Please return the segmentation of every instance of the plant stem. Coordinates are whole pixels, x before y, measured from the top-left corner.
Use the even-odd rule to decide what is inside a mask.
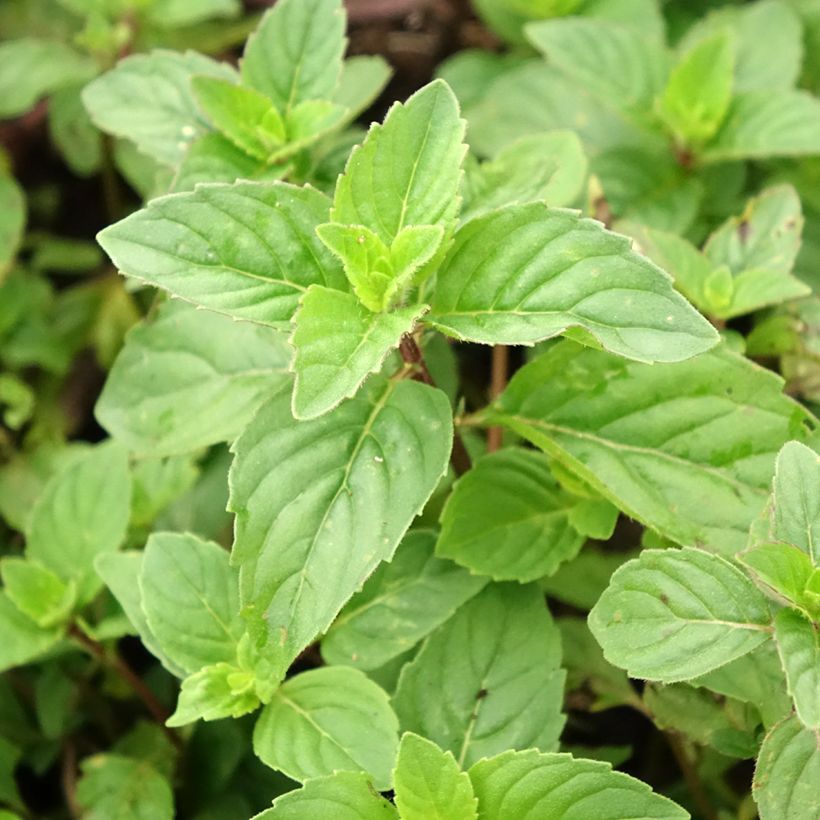
[[[77,801],[76,794],[77,764],[76,746],[72,737],[68,737],[64,743],[61,768],[61,783],[67,807],[71,818],[80,818],[83,811]]]
[[[175,747],[181,748],[181,742],[177,734],[171,729],[165,725],[170,713],[157,699],[155,695],[123,659],[115,652],[111,654],[107,653],[103,645],[83,632],[77,625],[73,624],[69,630],[68,635],[102,663],[114,670],[132,689]]]
[[[505,345],[496,345],[492,349],[490,396],[491,402],[503,393],[507,385],[509,362],[509,348]],[[487,452],[493,452],[501,448],[503,437],[503,429],[499,426],[489,427],[487,433]]]
[[[684,745],[674,732],[663,732],[664,736],[674,756],[689,790],[704,820],[719,820],[718,814],[711,802],[704,788],[697,771],[689,757]]]
[[[101,178],[104,202],[109,219],[114,222],[119,219],[123,212],[123,205],[119,181],[114,158],[114,145],[113,140],[109,135],[103,134],[101,138]]]
[[[412,334],[405,334],[400,338],[399,351],[404,362],[415,370],[412,378],[432,386],[436,385],[427,367],[423,354]],[[451,457],[451,463],[456,475],[464,475],[472,466],[469,454],[459,433],[455,430]]]

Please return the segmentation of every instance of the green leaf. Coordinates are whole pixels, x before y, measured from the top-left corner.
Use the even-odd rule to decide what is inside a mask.
[[[82,761],[82,775],[77,784],[77,801],[84,810],[83,817],[87,820],[171,820],[174,816],[173,794],[168,780],[149,763],[117,754],[97,754]]]
[[[533,749],[519,752],[509,751],[492,758],[479,761],[468,772],[479,802],[479,820],[498,820],[508,817],[518,820],[540,820],[546,817],[559,817],[563,820],[630,820],[634,818],[662,820],[686,820],[690,815],[670,800],[652,792],[649,786],[620,772],[614,772],[608,763],[575,758],[568,754],[540,754]]]
[[[751,651],[769,638],[771,618],[765,598],[740,570],[720,556],[687,547],[682,549],[646,550],[614,572],[609,586],[589,615],[589,626],[609,662],[628,671],[631,677],[668,682],[683,681],[702,675]]]
[[[206,666],[183,680],[176,709],[173,715],[167,720],[167,725],[173,727],[182,726],[200,719],[210,721],[226,718],[237,718],[255,710],[259,706],[260,701],[254,690],[254,675],[252,671],[244,670],[232,664],[222,662]]]
[[[554,572],[562,562],[571,559],[582,547],[586,538],[569,523],[569,511],[578,500],[562,490],[550,472],[548,459],[539,453],[521,449],[509,449],[487,455],[457,481],[442,513],[441,532],[436,548],[437,556],[448,558],[478,574],[487,575],[496,580],[532,581]]]
[[[804,438],[810,418],[798,405],[782,395],[781,379],[722,347],[680,364],[656,367],[633,363],[564,341],[520,370],[484,422],[503,424],[538,446],[632,517],[678,543],[699,544],[731,556],[746,545],[748,529],[766,503],[776,452],[789,438]]]
[[[580,17],[570,18],[533,23],[526,27],[527,37],[534,46],[545,55],[551,64],[609,105],[628,111],[644,112],[649,110],[655,96],[663,88],[668,68],[668,55],[659,39],[647,36],[639,27]]]
[[[92,122],[83,104],[81,95],[83,84],[76,84],[59,89],[50,96],[48,111],[48,125],[51,139],[73,172],[80,176],[90,176],[99,170],[102,158],[102,148],[101,135]]]
[[[571,327],[582,327],[613,352],[641,361],[679,361],[713,347],[717,338],[714,329],[674,290],[667,274],[633,251],[627,238],[606,231],[598,221],[580,218],[575,212],[548,209],[542,204],[536,203],[507,207],[478,218],[460,228],[438,275],[430,321],[445,333],[460,339],[491,344],[529,344],[555,336]]]
[[[236,83],[236,73],[232,67],[191,51],[183,53],[157,50],[147,55],[133,55],[123,60],[113,69],[87,85],[82,94],[84,104],[95,125],[107,133],[130,140],[143,152],[164,165],[176,167],[182,159],[190,143],[207,130],[207,124],[198,109],[191,87],[191,80],[194,75],[205,75]]]
[[[581,690],[586,693],[592,693],[595,697],[590,711],[597,711],[621,705],[629,705],[638,709],[642,708],[641,699],[629,681],[625,672],[609,664],[604,658],[600,647],[589,630],[586,619],[574,617],[565,617],[557,620],[562,638],[564,666],[567,670],[567,691]]]
[[[741,93],[734,97],[720,130],[706,148],[701,157],[704,161],[713,162],[744,159],[760,159],[781,156],[792,156],[813,155],[817,153],[817,146],[820,141],[820,100],[804,91],[788,91],[778,90],[775,94],[770,91],[752,91]]]
[[[329,626],[340,609],[382,560],[389,560],[413,518],[419,513],[446,470],[452,442],[451,408],[445,394],[415,381],[388,382],[374,376],[357,396],[323,417],[305,423],[293,420],[289,394],[283,391],[263,407],[235,445],[236,456],[231,472],[229,509],[236,513],[233,561],[241,567],[242,603],[252,621],[256,619],[255,643],[263,645],[280,677],[298,653]]]
[[[97,71],[93,58],[81,54],[67,44],[57,41],[38,39],[32,37],[8,41],[0,44],[0,119],[15,117],[25,113],[42,97],[68,85],[86,81],[92,78]]]
[[[735,91],[745,91],[757,89],[788,90],[794,86],[799,77],[803,53],[803,35],[798,3],[793,5],[779,0],[764,0],[738,6],[723,6],[709,10],[708,14],[696,20],[683,37],[682,46],[689,46],[715,33],[729,29],[736,38],[737,56],[735,72]],[[761,43],[765,43],[767,48],[761,48]]]
[[[743,759],[756,757],[758,746],[753,733],[760,723],[757,710],[737,701],[716,698],[714,693],[685,684],[680,683],[666,685],[650,684],[645,687],[643,694],[645,708],[649,710],[654,724],[660,729],[682,733],[700,745],[709,745],[726,755]]]
[[[53,628],[48,629],[37,626],[33,620],[18,609],[11,599],[4,591],[0,591],[0,631],[4,637],[0,646],[0,671],[28,663],[52,647],[60,638],[60,630]]]
[[[23,191],[13,178],[0,173],[0,282],[15,260],[22,238],[26,219],[26,203]]]
[[[378,97],[388,82],[392,74],[392,68],[384,58],[378,55],[359,55],[351,57],[344,61],[341,76],[333,97],[333,101],[347,110],[346,120],[351,121],[368,108]]]
[[[757,197],[750,199],[741,216],[730,218],[710,236],[703,251],[715,266],[727,265],[735,275],[749,269],[762,269],[786,277],[791,274],[801,243],[801,235],[804,223],[799,196],[791,185],[778,185],[766,189]]]
[[[739,561],[751,569],[758,578],[765,584],[788,600],[799,604],[808,580],[812,572],[812,564],[807,555],[798,548],[782,543],[771,544],[767,543],[754,546],[738,554]]]
[[[331,99],[339,81],[346,42],[345,36],[346,18],[340,0],[283,0],[267,12],[254,33],[249,37],[241,64],[242,79],[247,85],[269,97],[283,114],[289,113],[293,107],[306,100]]]
[[[820,731],[820,636],[816,625],[797,610],[784,608],[775,617],[775,639],[786,676],[789,692],[794,702],[797,715],[806,728]]]
[[[95,409],[96,418],[108,432],[136,453],[154,456],[189,452],[221,441],[232,441],[250,421],[260,404],[280,386],[291,381],[286,371],[292,354],[285,335],[269,328],[238,322],[212,312],[198,311],[180,302],[169,302],[161,307],[155,316],[132,329],[110,372]]]
[[[564,674],[560,667],[560,636],[535,585],[490,584],[429,636],[416,658],[404,667],[393,702],[403,730],[418,733],[455,755],[460,768],[507,749],[537,748],[547,750],[555,748],[564,723],[561,711]]]
[[[403,334],[410,332],[428,307],[424,305],[412,305],[400,308],[391,313],[373,313],[359,303],[354,295],[312,284],[308,289],[294,318],[295,330],[290,340],[296,352],[292,367],[295,373],[292,409],[296,419],[311,419],[320,416],[336,407],[341,401],[354,395],[368,375],[379,370],[389,352],[397,347]]]
[[[731,101],[735,60],[735,41],[728,31],[722,31],[699,42],[682,56],[671,72],[665,88],[657,104],[657,110],[664,123],[681,143],[702,143],[714,136],[723,121]]]
[[[280,160],[306,147],[331,131],[340,126],[346,117],[348,111],[344,107],[328,100],[306,100],[291,109],[286,118],[288,145],[276,152],[273,156],[275,160]]]
[[[324,244],[343,262],[346,275],[360,301],[371,311],[378,312],[388,309],[401,293],[401,289],[409,285],[413,277],[435,254],[443,241],[443,229],[439,226],[408,226],[402,229],[389,247],[381,239],[376,233],[361,225],[342,225],[328,223],[318,227],[317,232]]]
[[[751,652],[692,681],[692,685],[701,686],[722,695],[752,704],[758,709],[765,727],[769,728],[791,713],[792,704],[787,692],[785,679],[773,640],[763,644]]]
[[[15,557],[5,557],[0,562],[0,571],[5,589],[6,596],[16,605],[19,610],[30,618],[40,627],[47,628],[59,626],[65,622],[69,616],[76,600],[76,585],[71,581],[65,583],[54,573],[37,562]]]
[[[91,601],[101,584],[94,570],[94,560],[98,555],[117,550],[124,539],[130,514],[131,484],[127,452],[113,441],[95,447],[50,479],[32,510],[26,530],[26,555],[53,571],[66,582],[74,580],[77,586],[77,602],[81,605]]]
[[[146,649],[153,654],[170,673],[180,678],[185,677],[186,671],[167,656],[162,649],[149,624],[143,609],[139,582],[144,556],[142,552],[129,551],[116,553],[103,553],[95,559],[95,569],[122,608],[125,614],[138,633]]]
[[[312,779],[300,789],[286,793],[275,800],[273,807],[255,816],[252,820],[327,820],[331,817],[335,820],[398,820],[398,814],[392,804],[378,794],[368,776],[361,772],[340,771],[330,776]]]
[[[185,300],[231,316],[281,328],[288,325],[303,292],[314,283],[345,291],[346,283],[341,267],[315,235],[315,227],[327,219],[328,200],[310,187],[300,188],[278,182],[267,184],[240,182],[230,185],[202,185],[192,192],[171,195],[152,200],[147,207],[103,230],[97,239],[122,272],[148,284],[156,285]]]
[[[762,820],[807,820],[818,817],[818,799],[817,784],[820,780],[820,741],[816,733],[802,726],[796,717],[791,717],[774,727],[764,739],[757,762],[752,789]]]
[[[363,144],[351,153],[344,173],[337,184],[331,218],[334,222],[350,225],[363,225],[376,233],[385,244],[390,245],[404,227],[410,225],[441,225],[446,228],[457,213],[462,161],[466,148],[463,142],[465,124],[459,117],[458,104],[451,90],[443,81],[437,80],[424,87],[404,103],[397,103],[389,111],[383,123],[372,126]]]
[[[237,0],[154,0],[144,11],[154,24],[163,28],[174,28],[194,25],[216,17],[221,18],[236,17],[241,11],[241,3]]]
[[[259,160],[266,160],[286,142],[285,121],[270,99],[250,88],[236,85],[229,81],[206,76],[197,76],[192,79],[192,89],[201,109],[215,128],[239,148]]]
[[[281,180],[292,169],[286,164],[269,164],[261,162],[242,151],[220,133],[209,132],[195,140],[186,151],[168,190],[174,193],[191,192],[201,183],[233,183],[240,180],[250,180],[260,182],[269,182]]]
[[[820,456],[798,441],[787,442],[778,455],[773,488],[773,512],[771,526],[771,537],[797,547],[809,555],[815,565],[820,565]]]
[[[346,664],[365,670],[376,669],[412,647],[446,620],[485,585],[486,581],[449,562],[433,556],[436,535],[429,531],[412,531],[406,535],[391,562],[381,564],[344,608],[322,640],[322,655],[328,664]]]
[[[514,203],[541,200],[554,207],[572,205],[578,199],[587,176],[588,164],[580,139],[574,131],[554,131],[521,137],[496,154],[492,161],[483,163],[474,174],[468,174],[465,202],[461,217],[465,221],[500,207]]]
[[[265,764],[300,782],[340,771],[363,771],[372,777],[377,790],[383,791],[391,787],[393,766],[398,746],[398,722],[385,692],[358,670],[347,667],[326,667],[305,672],[290,679],[279,688],[263,711],[255,727],[253,739],[254,751]]]
[[[190,673],[196,672],[206,665],[236,661],[237,645],[244,632],[244,625],[239,613],[238,572],[229,565],[229,553],[215,543],[201,540],[189,534],[155,533],[148,539],[139,579],[142,606],[150,628],[165,653],[178,665]]]
[[[399,810],[402,820],[477,820],[477,804],[468,775],[460,770],[451,752],[443,752],[433,742],[412,733],[405,733],[401,740],[394,776],[395,803]]]

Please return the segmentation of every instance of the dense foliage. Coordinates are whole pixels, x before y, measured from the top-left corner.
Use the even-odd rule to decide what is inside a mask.
[[[492,47],[455,49],[430,81],[396,102],[389,63],[380,55],[348,53],[342,0],[280,0],[263,14],[247,14],[237,0],[38,0],[0,7],[0,117],[9,120],[0,172],[0,670],[0,817],[407,820],[625,820],[629,818],[820,819],[820,460],[814,407],[820,400],[820,142],[820,1],[776,0],[721,4],[647,0],[476,0],[473,26]],[[96,241],[72,210],[89,198],[104,205]],[[34,172],[18,151],[20,140],[49,156]]]

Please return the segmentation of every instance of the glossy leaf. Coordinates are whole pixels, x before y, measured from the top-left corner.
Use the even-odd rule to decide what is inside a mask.
[[[385,791],[392,784],[392,768],[398,745],[398,722],[385,692],[361,672],[347,667],[329,667],[309,671],[291,678],[279,688],[261,714],[254,731],[254,751],[265,764],[300,782],[340,771],[363,771],[372,777],[377,790]]]
[[[461,163],[466,149],[462,142],[464,135],[464,123],[459,117],[458,104],[451,90],[443,81],[434,81],[413,95],[406,103],[393,105],[383,124],[374,124],[362,145],[351,153],[344,173],[337,183],[331,218],[334,222],[350,225],[363,225],[376,233],[389,246],[404,227],[410,225],[447,225],[455,216],[458,205],[457,195],[461,179]]]
[[[669,682],[688,680],[704,674],[753,650],[769,638],[771,617],[764,597],[739,569],[719,556],[691,548],[660,550],[643,550],[639,557],[625,564],[614,573],[609,586],[589,615],[589,628],[603,648],[606,659],[611,663],[627,670],[632,677]]]
[[[714,329],[674,290],[667,275],[632,250],[629,240],[605,230],[598,222],[581,218],[574,212],[548,209],[539,203],[506,207],[469,222],[459,230],[438,275],[430,321],[447,334],[460,339],[491,344],[533,344],[576,326],[590,332],[602,345],[613,352],[640,361],[676,362],[711,348],[717,339]]]
[[[564,673],[560,669],[560,636],[536,587],[510,584],[491,584],[460,608],[454,616],[429,636],[415,659],[404,667],[393,701],[403,730],[418,733],[454,755],[460,767],[466,767],[486,756],[510,749],[538,748],[548,750],[555,749],[565,719],[561,713]]]
[[[254,643],[263,645],[279,677],[299,652],[330,625],[336,614],[382,560],[389,560],[414,517],[419,513],[447,467],[452,438],[451,406],[443,393],[415,381],[387,382],[373,377],[357,396],[323,417],[305,423],[292,419],[289,395],[283,391],[263,407],[235,445],[236,458],[232,467],[230,509],[237,514],[233,562],[241,567],[242,602],[253,624]]]
[[[282,183],[259,184],[241,181],[232,185],[219,184],[198,186],[194,192],[176,194],[152,200],[148,206],[99,233],[99,242],[122,272],[147,284],[156,285],[185,300],[231,316],[281,328],[288,324],[302,295],[310,284],[320,284],[343,290],[347,287],[341,267],[315,234],[315,226],[327,220],[328,199],[313,189],[296,187]]]
[[[484,456],[469,472],[459,479],[442,512],[441,523],[442,529],[436,548],[437,555],[448,558],[478,574],[488,575],[495,580],[513,580],[528,582],[553,573],[561,563],[575,556],[586,539],[570,524],[569,511],[579,500],[562,490],[550,472],[548,459],[539,453],[520,449],[510,449]]]
[[[294,317],[295,327],[291,342],[296,351],[293,366],[295,377],[293,400],[293,415],[300,419],[311,419],[330,411],[344,399],[354,395],[368,375],[379,370],[390,351],[397,347],[403,334],[411,332],[416,322],[426,310],[425,305],[410,305],[389,313],[373,313],[363,306],[352,294],[312,284],[306,292]]]
[[[625,362],[611,355],[564,342],[519,370],[492,412],[486,418],[487,423],[501,423],[533,442],[629,515],[679,543],[699,544],[731,556],[746,545],[748,529],[766,503],[777,450],[790,438],[805,438],[811,418],[794,402],[782,395],[781,379],[721,347],[684,363],[660,367]]]
[[[414,734],[408,733],[401,738],[394,777],[395,802],[400,812],[402,820],[477,820],[477,804],[468,775],[460,770],[451,752],[443,752],[433,742]]]
[[[280,386],[291,381],[286,371],[292,354],[285,334],[248,323],[241,323],[211,312],[197,311],[181,302],[171,302],[161,307],[154,318],[132,329],[109,375],[95,409],[97,418],[110,434],[136,452],[153,456],[187,452],[222,441],[232,441],[249,422],[259,405]]]
[[[686,820],[690,815],[670,800],[652,792],[649,786],[620,772],[614,772],[608,764],[597,761],[577,759],[568,754],[539,754],[535,749],[518,752],[509,751],[495,757],[479,761],[468,772],[479,802],[479,820],[499,820],[503,817],[514,817],[518,820],[539,820],[546,817],[560,817],[564,820],[632,820],[636,818],[654,818],[658,820]]]
[[[380,565],[346,605],[322,640],[322,655],[329,664],[346,664],[365,670],[376,669],[412,647],[445,621],[463,604],[485,585],[486,580],[476,576],[450,562],[434,557],[435,533],[421,530],[406,534],[391,562]]]
[[[155,533],[148,539],[139,578],[142,606],[150,628],[165,653],[177,664],[190,673],[199,671],[205,665],[235,661],[238,641],[244,632],[244,625],[239,614],[238,572],[229,565],[229,553],[213,542],[203,541],[189,534]]]

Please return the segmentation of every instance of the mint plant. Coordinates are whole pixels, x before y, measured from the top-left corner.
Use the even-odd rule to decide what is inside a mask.
[[[820,773],[820,475],[816,434],[818,309],[813,291],[816,125],[813,68],[799,44],[814,31],[805,5],[765,0],[701,15],[689,5],[601,0],[477,3],[478,12],[512,48],[508,52],[462,51],[406,98],[380,97],[392,70],[380,56],[346,56],[348,28],[342,0],[281,0],[258,17],[241,17],[234,2],[65,3],[70,21],[84,25],[70,58],[94,64],[74,85],[72,106],[85,106],[84,132],[106,147],[99,183],[118,192],[118,207],[99,212],[98,250],[61,216],[74,200],[58,183],[54,206],[13,151],[0,181],[0,671],[0,815],[9,817],[482,819],[617,818],[802,820],[817,816]],[[35,62],[25,107],[60,90],[61,74]],[[17,72],[26,69],[19,42],[0,46]],[[367,130],[356,122],[378,97],[384,104]],[[759,56],[764,34],[778,44],[768,61]],[[91,393],[96,405],[83,414],[76,396]],[[223,48],[248,36],[240,57]]]

